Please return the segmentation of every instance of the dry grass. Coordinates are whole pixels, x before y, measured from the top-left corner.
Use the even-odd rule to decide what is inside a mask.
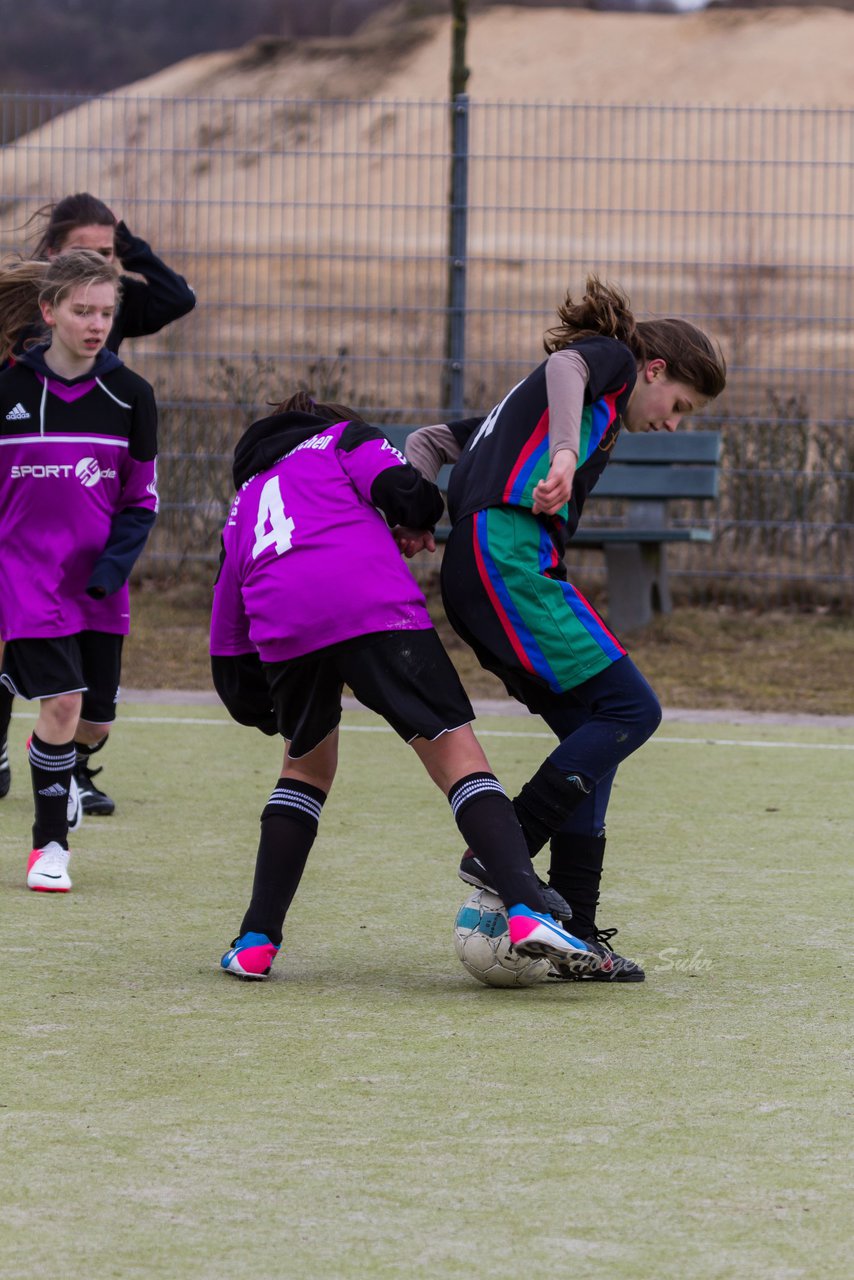
[[[656,689],[665,707],[742,709],[754,711],[854,714],[854,685],[847,674],[854,668],[854,630],[849,619],[818,612],[744,612],[729,608],[680,608],[630,638],[629,647],[635,661]],[[126,687],[210,689],[206,638],[211,585],[204,583],[167,587],[147,580],[135,589],[133,600],[133,632],[126,645],[123,678]],[[431,598],[433,616],[471,697],[501,697],[504,690],[494,678],[481,671],[467,647],[449,630],[437,599]]]

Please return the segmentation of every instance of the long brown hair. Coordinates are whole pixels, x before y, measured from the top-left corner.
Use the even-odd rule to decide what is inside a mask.
[[[0,362],[8,360],[23,333],[33,327],[33,320],[42,302],[56,306],[76,286],[108,283],[115,286],[117,303],[121,290],[119,267],[94,251],[80,249],[63,254],[49,261],[27,259],[9,262],[0,267]],[[47,332],[34,337],[34,341],[43,341]]]
[[[544,347],[548,354],[565,348],[581,338],[597,336],[615,337],[631,350],[639,365],[654,359],[665,360],[668,378],[691,386],[706,400],[712,400],[722,393],[726,384],[726,365],[723,355],[703,331],[684,319],[664,318],[647,321],[636,321],[628,296],[619,286],[602,281],[593,273],[587,277],[584,297],[576,304],[568,292],[557,312],[560,324],[548,330],[544,337]]]
[[[364,421],[361,415],[351,408],[340,404],[315,402],[308,392],[302,390],[297,392],[275,407],[274,413],[297,412],[311,414],[333,423],[348,421]]]
[[[82,226],[101,226],[115,228],[117,224],[116,216],[103,201],[87,192],[68,195],[37,210],[25,225],[38,221],[41,225],[40,237],[33,249],[32,256],[37,259],[46,259],[50,253],[58,253],[70,234]]]

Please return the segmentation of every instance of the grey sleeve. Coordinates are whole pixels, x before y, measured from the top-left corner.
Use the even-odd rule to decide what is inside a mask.
[[[578,457],[580,438],[580,429],[585,390],[589,377],[589,368],[581,356],[569,347],[550,354],[546,364],[546,381],[549,406],[549,455],[551,461],[558,450],[569,449]]]
[[[417,429],[407,437],[404,448],[404,456],[425,478],[435,482],[440,470],[445,465],[454,463],[460,458],[461,448],[448,426],[443,423]]]

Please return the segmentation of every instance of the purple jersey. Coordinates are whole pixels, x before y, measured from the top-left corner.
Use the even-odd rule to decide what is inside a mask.
[[[421,507],[434,522],[442,506],[433,507],[435,492],[378,431],[363,424],[341,423],[325,427],[319,418],[309,434],[277,461],[241,485],[223,530],[224,557],[215,589],[211,629],[211,655],[232,656],[257,651],[263,661],[274,662],[290,659],[361,635],[392,630],[423,630],[432,626],[424,598],[402,558],[376,499],[388,493],[382,509],[402,522],[405,509],[393,510],[393,487],[386,473],[412,491],[417,487]],[[429,509],[423,504],[429,489]]]
[[[27,356],[0,374],[0,634],[4,640],[62,637],[89,630],[125,635],[129,628],[128,588],[123,581],[142,545],[157,508],[156,473],[156,410],[150,385],[127,369],[109,352],[88,377],[68,382],[53,375],[36,356],[29,365]],[[93,583],[101,598],[92,597]]]

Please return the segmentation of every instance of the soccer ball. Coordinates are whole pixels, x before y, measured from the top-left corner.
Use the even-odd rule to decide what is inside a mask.
[[[454,926],[454,944],[459,959],[470,974],[483,984],[495,987],[529,987],[545,980],[550,968],[550,960],[540,957],[526,957],[517,953],[510,943],[507,911],[501,899],[495,894],[485,889],[478,889],[459,907]]]

